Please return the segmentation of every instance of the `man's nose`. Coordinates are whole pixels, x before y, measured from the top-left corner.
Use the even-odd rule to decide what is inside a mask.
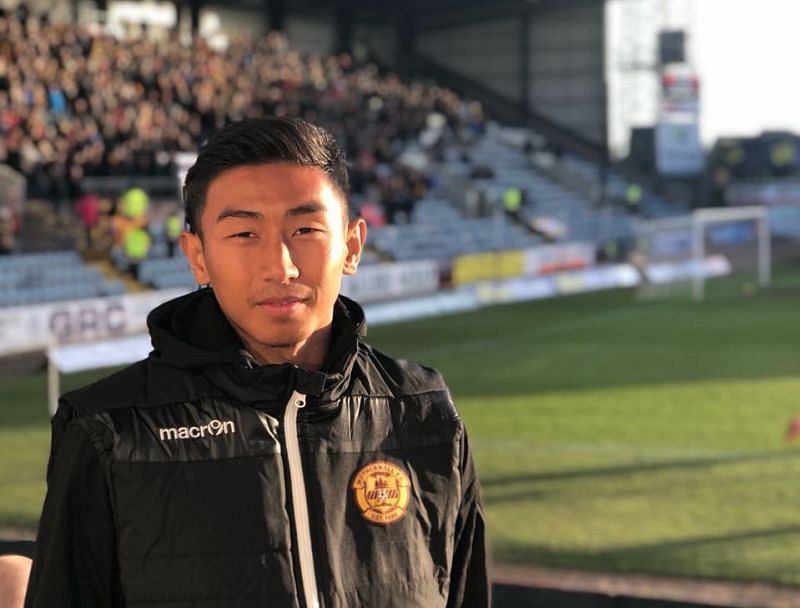
[[[291,251],[285,242],[281,239],[269,239],[261,249],[260,254],[261,275],[264,280],[282,283],[298,278],[299,271],[292,258]],[[254,259],[252,263],[258,263]]]

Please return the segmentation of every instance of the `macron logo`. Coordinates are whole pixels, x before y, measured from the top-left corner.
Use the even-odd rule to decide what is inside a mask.
[[[159,436],[161,441],[171,440],[201,438],[208,436],[218,436],[236,432],[234,421],[221,421],[215,419],[206,424],[198,426],[191,426],[164,428],[159,428]]]

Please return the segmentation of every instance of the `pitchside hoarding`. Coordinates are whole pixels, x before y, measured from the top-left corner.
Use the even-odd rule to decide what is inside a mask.
[[[438,262],[430,260],[402,263],[384,263],[367,265],[360,267],[357,273],[344,278],[342,285],[341,293],[361,303],[392,300],[405,297],[434,293],[440,288],[439,267]]]
[[[470,254],[457,257],[453,262],[452,281],[457,286],[481,281],[516,277],[545,275],[560,271],[586,268],[594,265],[596,259],[594,244],[587,242],[574,242],[539,246],[523,250]]]
[[[185,293],[185,290],[165,290],[108,298],[100,298],[0,309],[0,355],[40,351],[54,344],[76,342],[83,342],[144,332],[146,328],[146,317],[149,312],[164,301]]]

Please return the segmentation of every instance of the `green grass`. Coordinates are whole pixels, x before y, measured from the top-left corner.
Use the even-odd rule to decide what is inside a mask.
[[[29,376],[0,377],[0,529],[9,527],[35,529],[45,490],[44,478],[49,451],[50,439],[49,417],[47,411],[47,394],[46,377],[43,373]],[[62,380],[62,389],[67,390],[78,387],[99,376],[99,372],[66,376]]]
[[[615,291],[547,301],[501,306],[470,313],[371,330],[370,342],[392,354],[413,358],[443,371],[468,427],[483,487],[490,540],[495,561],[597,570],[756,580],[800,584],[800,449],[783,443],[788,419],[800,413],[800,271],[780,271],[771,290],[742,297],[736,278],[710,286],[708,301],[698,305],[682,298],[637,302],[633,291]],[[34,525],[41,500],[48,441],[43,376],[0,380],[0,526]],[[79,376],[67,378],[70,387],[88,380]]]
[[[684,298],[638,303],[634,292],[618,291],[543,302],[502,306],[451,318],[376,329],[371,341],[392,353],[420,360],[444,372],[470,432],[483,489],[494,560],[580,569],[759,580],[800,584],[800,450],[784,445],[784,431],[791,416],[800,415],[800,273],[787,271],[778,274],[772,289],[747,298],[739,294],[740,281],[734,279],[711,285],[707,302],[697,305]]]

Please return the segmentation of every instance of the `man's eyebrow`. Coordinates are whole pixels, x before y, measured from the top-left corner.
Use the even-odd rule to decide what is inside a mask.
[[[228,218],[248,219],[259,220],[264,218],[263,213],[256,211],[226,207],[219,212],[217,219],[217,223]],[[292,217],[318,213],[324,213],[328,210],[322,203],[315,201],[310,201],[291,208],[286,211],[286,217]]]
[[[226,207],[219,214],[217,218],[217,223],[227,218],[254,219],[260,219],[264,217],[260,212]]]
[[[324,213],[328,210],[322,203],[315,201],[310,201],[287,210],[286,216],[291,217],[309,214]]]

